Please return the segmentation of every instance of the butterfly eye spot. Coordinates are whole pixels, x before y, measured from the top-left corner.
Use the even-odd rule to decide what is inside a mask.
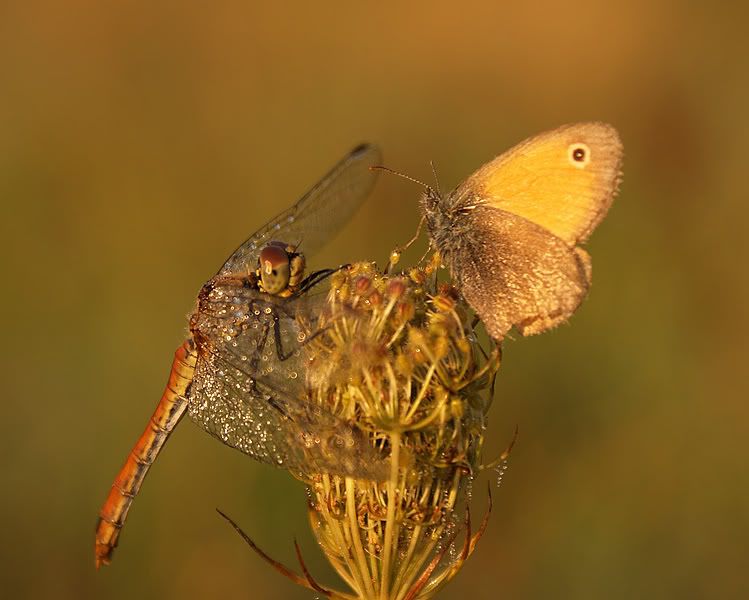
[[[590,148],[585,143],[574,143],[569,146],[568,151],[568,157],[572,165],[577,168],[582,169],[590,162],[591,156]]]

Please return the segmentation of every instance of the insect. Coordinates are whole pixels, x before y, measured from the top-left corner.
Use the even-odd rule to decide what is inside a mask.
[[[303,460],[314,460],[335,473],[336,465],[325,443],[339,450],[351,446],[358,432],[328,415],[305,405],[300,396],[304,386],[304,364],[299,348],[307,334],[302,321],[313,320],[321,295],[309,292],[333,270],[318,271],[304,277],[305,260],[295,243],[311,253],[323,245],[349,219],[372,189],[376,176],[369,168],[381,160],[377,147],[361,144],[348,154],[299,201],[253,234],[228,258],[217,274],[202,287],[195,312],[190,318],[190,337],[176,350],[167,385],[156,410],[122,466],[99,513],[95,541],[95,565],[109,564],[131,505],[153,463],[167,439],[186,411],[197,424],[226,444],[264,462],[291,469],[299,468]],[[360,463],[370,461],[365,452],[359,456]],[[351,469],[360,467],[350,460],[344,463]]]
[[[615,129],[607,124],[592,122],[567,125],[525,140],[480,168],[446,196],[427,185],[420,205],[432,240],[466,300],[477,313],[494,339],[501,341],[513,326],[523,335],[541,333],[567,320],[586,296],[591,280],[591,258],[581,247],[606,214],[616,194],[621,177],[622,145]]]

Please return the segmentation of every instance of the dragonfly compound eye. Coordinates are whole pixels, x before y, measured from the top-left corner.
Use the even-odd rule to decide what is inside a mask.
[[[285,249],[277,245],[268,245],[261,250],[259,258],[259,269],[262,288],[266,293],[273,295],[281,293],[288,288],[291,274],[289,254]]]

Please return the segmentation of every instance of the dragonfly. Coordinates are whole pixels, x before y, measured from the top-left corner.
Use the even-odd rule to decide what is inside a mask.
[[[131,505],[158,454],[185,413],[212,436],[261,462],[300,472],[310,462],[319,468],[344,474],[348,471],[365,473],[377,463],[361,445],[354,460],[333,461],[330,450],[354,448],[362,432],[304,401],[305,358],[301,350],[312,329],[325,295],[313,291],[334,269],[319,270],[305,276],[305,253],[312,254],[349,220],[372,190],[378,172],[371,169],[382,161],[378,148],[364,143],[353,149],[296,203],[268,222],[236,249],[213,278],[201,287],[195,312],[190,316],[188,338],[177,348],[164,392],[151,418],[121,467],[99,512],[95,538],[95,567],[109,564]]]

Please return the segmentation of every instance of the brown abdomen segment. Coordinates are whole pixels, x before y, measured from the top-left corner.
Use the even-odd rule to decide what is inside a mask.
[[[110,563],[112,553],[117,544],[120,531],[124,523],[131,504],[152,464],[172,431],[183,415],[187,407],[186,392],[193,378],[197,356],[194,342],[190,337],[176,350],[168,382],[159,403],[146,428],[135,444],[114,481],[108,496],[100,511],[96,530],[95,547],[95,562],[97,568]]]

